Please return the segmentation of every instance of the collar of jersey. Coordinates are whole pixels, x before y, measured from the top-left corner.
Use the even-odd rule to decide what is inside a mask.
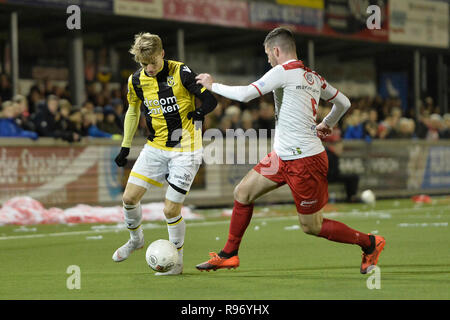
[[[168,61],[164,59],[163,67],[160,72],[157,73],[156,76],[155,76],[159,83],[160,82],[167,78],[169,71]],[[150,78],[151,76],[148,75],[144,69],[144,74],[145,76]]]
[[[296,61],[300,61],[301,60],[292,59],[290,60],[289,60],[283,63],[282,65],[288,64],[288,63]]]

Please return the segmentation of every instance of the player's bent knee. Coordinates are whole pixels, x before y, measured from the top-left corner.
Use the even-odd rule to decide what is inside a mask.
[[[302,231],[309,235],[318,235],[321,231],[322,227],[322,223],[321,219],[316,219],[305,221],[300,217],[300,224]]]
[[[302,223],[300,224],[302,231],[309,235],[317,235],[320,233],[321,227],[317,226],[318,225],[302,224]]]
[[[138,204],[140,200],[139,198],[135,196],[129,195],[124,194],[122,200],[125,205],[136,205]]]
[[[183,204],[183,203],[174,202],[166,198],[165,205],[163,212],[166,218],[172,218],[176,217],[180,215]]]
[[[253,200],[247,188],[242,186],[240,184],[234,188],[234,199],[239,202],[243,204],[250,204]]]

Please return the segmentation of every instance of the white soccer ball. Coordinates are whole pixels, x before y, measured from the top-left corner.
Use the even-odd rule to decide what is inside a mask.
[[[146,253],[146,261],[149,266],[155,271],[160,272],[166,272],[170,270],[175,266],[178,261],[178,253],[177,249],[173,243],[167,240],[160,239],[151,243],[148,247]]]
[[[369,204],[374,204],[376,200],[376,197],[373,191],[369,189],[368,190],[364,190],[361,194],[361,199],[364,203]]]

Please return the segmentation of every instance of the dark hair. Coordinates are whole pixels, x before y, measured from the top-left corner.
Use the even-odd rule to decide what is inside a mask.
[[[279,46],[283,51],[288,52],[296,52],[296,48],[295,39],[292,33],[289,29],[282,27],[278,27],[269,32],[266,37],[263,44],[265,46]]]

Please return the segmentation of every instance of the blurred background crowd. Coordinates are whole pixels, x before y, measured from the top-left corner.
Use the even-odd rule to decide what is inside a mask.
[[[48,80],[37,81],[30,89],[27,95],[12,96],[11,83],[6,75],[0,75],[0,137],[24,137],[34,139],[41,137],[53,137],[74,143],[88,137],[120,139],[123,131],[123,122],[127,107],[126,95],[127,87],[125,82],[120,89],[111,89],[107,82],[93,82],[87,85],[87,100],[80,106],[72,105],[69,89],[55,84]],[[417,118],[413,107],[407,112],[402,111],[400,98],[390,98],[384,99],[379,96],[368,97],[350,99],[353,105],[338,125],[343,139],[363,139],[367,141],[374,139],[421,139],[434,140],[450,138],[450,114],[443,114],[432,97],[426,97],[421,103],[420,113]],[[203,129],[218,128],[225,134],[227,129],[273,129],[275,125],[273,98],[270,94],[247,103],[240,103],[218,96],[218,104],[215,110],[206,117]],[[318,115],[318,123],[331,110],[332,104],[320,104]],[[147,136],[147,130],[143,116],[136,136]]]

